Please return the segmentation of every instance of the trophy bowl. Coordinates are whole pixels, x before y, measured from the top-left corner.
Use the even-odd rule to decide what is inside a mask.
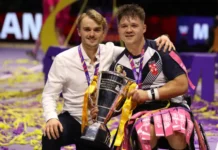
[[[96,149],[109,149],[110,145],[110,141],[111,137],[109,129],[108,129],[106,124],[111,118],[115,114],[120,112],[123,104],[124,104],[125,100],[125,96],[128,88],[134,81],[120,74],[110,71],[101,71],[98,76],[96,101],[97,106],[99,111],[97,117],[96,122],[89,126],[86,126],[83,133],[82,134],[81,139],[85,142],[89,142],[87,143],[93,146],[91,147],[96,147]]]

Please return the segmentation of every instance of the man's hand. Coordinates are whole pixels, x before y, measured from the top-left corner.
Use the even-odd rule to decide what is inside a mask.
[[[146,99],[147,101],[148,99],[147,91],[136,89],[134,90],[132,90],[132,91],[128,93],[128,97],[132,96],[132,101],[134,101],[138,103],[136,104],[141,104],[145,103]]]
[[[170,40],[168,36],[167,35],[163,35],[161,36],[156,39],[155,40],[158,47],[158,51],[159,50],[164,46],[164,52],[166,52],[166,50],[171,51],[172,50],[176,50],[174,45],[173,44]]]
[[[49,139],[54,138],[52,139],[56,139],[60,137],[59,132],[59,128],[62,133],[63,131],[63,127],[59,120],[52,118],[54,119],[49,119],[51,120],[47,121],[44,131],[44,136],[45,136],[47,135]]]
[[[96,121],[97,117],[97,115],[99,111],[97,107],[92,107],[90,112],[92,120],[95,121]]]

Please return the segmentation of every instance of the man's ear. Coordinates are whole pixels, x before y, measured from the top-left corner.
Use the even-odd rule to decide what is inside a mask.
[[[79,36],[81,36],[80,31],[79,27],[78,29],[77,27],[77,32]]]
[[[120,30],[120,25],[118,23],[117,29],[118,27],[117,31],[118,29],[118,35],[120,32],[119,28]]]
[[[147,29],[147,25],[145,24],[144,23],[143,32],[144,33],[146,33]]]

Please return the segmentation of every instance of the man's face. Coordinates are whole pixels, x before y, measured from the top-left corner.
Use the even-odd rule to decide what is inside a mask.
[[[144,34],[146,31],[146,25],[137,17],[129,17],[123,16],[125,17],[122,17],[119,23],[118,30],[121,40],[126,44],[134,44],[138,42],[143,39],[144,35]]]
[[[83,18],[81,22],[80,27],[78,30],[78,33],[81,38],[81,40],[84,46],[85,45],[89,47],[97,47],[99,43],[101,43],[103,39],[104,35],[104,33],[102,25],[99,25],[93,20],[87,16]]]

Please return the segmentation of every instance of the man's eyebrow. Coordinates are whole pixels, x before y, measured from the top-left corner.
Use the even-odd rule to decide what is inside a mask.
[[[122,23],[119,25],[126,25],[126,23]]]
[[[93,29],[101,29],[101,27],[96,27]]]
[[[101,29],[101,27],[95,27],[92,29]],[[92,27],[86,26],[82,27],[85,28],[90,28]]]

